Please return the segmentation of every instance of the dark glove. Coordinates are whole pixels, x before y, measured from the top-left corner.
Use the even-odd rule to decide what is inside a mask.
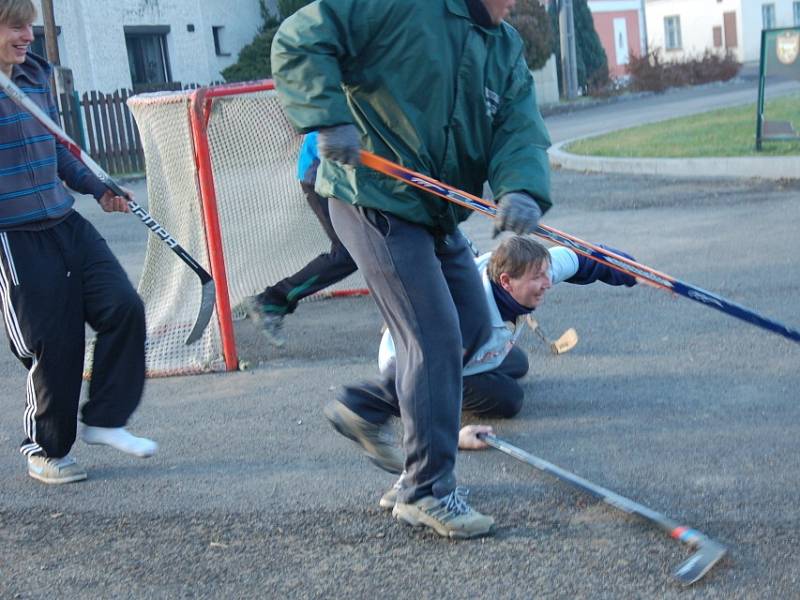
[[[538,203],[528,194],[523,192],[511,192],[499,197],[493,236],[494,238],[502,231],[512,231],[518,234],[525,234],[534,231],[543,215]]]
[[[360,165],[360,134],[353,124],[345,124],[321,129],[318,133],[317,147],[320,156],[344,164],[354,166]]]
[[[578,253],[578,269],[574,276],[564,281],[570,283],[584,285],[592,283],[598,280],[609,285],[616,286],[624,285],[630,287],[636,285],[636,281],[635,277],[626,274],[598,262]],[[631,260],[636,260],[631,255],[602,244],[598,244],[599,247]]]

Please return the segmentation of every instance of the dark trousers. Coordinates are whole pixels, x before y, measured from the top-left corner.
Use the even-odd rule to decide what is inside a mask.
[[[464,377],[463,388],[463,403],[462,410],[481,416],[495,418],[510,418],[514,416],[521,410],[525,393],[517,381],[528,372],[529,366],[527,354],[515,345],[498,367],[493,370]]]
[[[329,211],[328,200],[315,193],[313,185],[301,183],[307,201],[331,242],[330,251],[314,258],[298,272],[265,289],[258,298],[267,311],[282,314],[289,314],[294,312],[300,300],[334,284],[356,271],[357,267],[347,250],[341,242],[332,226]]]
[[[54,227],[40,231],[13,231],[0,233],[0,291],[6,331],[13,352],[28,370],[24,427],[26,438],[19,449],[26,455],[41,455],[57,458],[67,455],[75,440],[84,359],[86,322],[97,332],[92,375],[87,401],[81,411],[82,421],[88,425],[104,427],[123,427],[140,402],[144,381],[144,355],[145,325],[143,304],[120,265],[97,230],[77,212]]]
[[[383,423],[392,415],[399,415],[403,421],[406,479],[407,486],[400,493],[401,501],[409,502],[427,495],[442,497],[452,491],[456,484],[454,472],[461,412],[463,359],[472,355],[489,337],[489,315],[482,284],[466,239],[459,231],[451,235],[435,236],[425,228],[377,210],[359,208],[332,198],[330,212],[334,227],[361,271],[395,342],[396,350],[396,380],[387,379],[345,386],[338,399],[363,418],[374,423]]]
[[[514,346],[502,362],[492,370],[464,377],[463,390],[462,411],[478,416],[493,418],[512,418],[521,410],[524,399],[524,391],[517,381],[527,374],[529,367],[528,359],[525,352]],[[386,385],[384,393],[394,389],[395,367],[396,363],[393,358],[381,372],[385,382],[391,381],[392,385]],[[381,383],[380,389],[385,388]]]

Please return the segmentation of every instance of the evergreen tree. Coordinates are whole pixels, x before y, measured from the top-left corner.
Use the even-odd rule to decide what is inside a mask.
[[[572,0],[576,43],[576,52],[578,79],[578,85],[584,94],[589,94],[594,90],[604,87],[609,82],[609,74],[606,54],[595,29],[592,17],[586,0]],[[554,34],[554,44],[553,48],[557,58],[557,72],[560,90],[564,91],[561,62],[559,15],[561,7],[561,0],[553,0],[548,9]]]
[[[525,43],[525,58],[530,69],[537,70],[543,67],[552,54],[553,37],[549,18],[545,9],[537,0],[518,0],[515,8],[512,12],[508,22],[519,32]]]
[[[272,42],[280,22],[268,9],[264,0],[259,0],[263,23],[253,41],[242,48],[236,63],[222,70],[221,74],[227,82],[247,81],[271,77],[270,51]],[[313,0],[278,0],[278,11],[281,20],[286,18]]]

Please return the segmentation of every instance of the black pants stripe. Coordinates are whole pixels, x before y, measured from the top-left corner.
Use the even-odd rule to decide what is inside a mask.
[[[96,229],[76,212],[54,227],[41,231],[13,231],[0,233],[0,293],[5,327],[12,351],[28,370],[24,424],[25,439],[19,449],[26,455],[40,454],[56,458],[66,455],[75,441],[85,346],[85,324],[89,324],[97,333],[94,355],[92,380],[89,386],[88,399],[81,411],[81,419],[85,424],[104,427],[119,427],[124,425],[139,403],[144,382],[144,349],[145,329],[143,305],[122,268]]]

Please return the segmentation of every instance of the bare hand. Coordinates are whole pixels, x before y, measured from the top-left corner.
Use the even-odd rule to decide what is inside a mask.
[[[125,197],[116,195],[111,190],[107,190],[104,194],[98,201],[105,212],[131,212]],[[129,190],[125,189],[124,190],[133,200],[133,195]]]
[[[479,450],[489,448],[488,444],[476,436],[479,433],[493,434],[493,429],[491,426],[483,425],[469,425],[462,428],[459,433],[458,447],[462,450]]]

